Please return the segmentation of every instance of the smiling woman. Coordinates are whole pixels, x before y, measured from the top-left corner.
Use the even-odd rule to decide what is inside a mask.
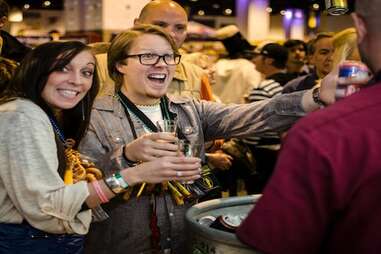
[[[198,172],[199,160],[194,158],[160,158],[153,163],[148,163],[131,168],[127,168],[115,171],[108,177],[102,180],[102,173],[92,162],[84,162],[76,149],[88,125],[92,105],[98,90],[95,59],[88,47],[80,42],[68,41],[70,42],[53,42],[40,45],[31,51],[22,62],[14,76],[0,95],[0,183],[0,253],[6,254],[35,252],[40,254],[59,253],[69,253],[78,254],[83,252],[84,234],[88,232],[92,216],[91,209],[107,202],[130,186],[140,182],[157,183],[169,178],[174,178],[185,181],[194,179]],[[182,171],[181,177],[175,176],[178,170]]]
[[[95,68],[95,61],[93,55],[88,51],[83,51],[78,54],[70,63],[63,67],[52,72],[49,76],[41,95],[42,99],[46,101],[48,105],[56,110],[65,109],[69,109],[78,104],[85,96],[88,91],[91,87],[93,80],[93,75]]]
[[[48,43],[39,46],[28,54],[11,81],[0,95],[0,137],[1,141],[0,158],[1,167],[0,174],[1,182],[5,184],[0,186],[0,207],[7,209],[0,209],[0,253],[26,253],[32,249],[39,253],[51,253],[52,248],[60,253],[63,249],[68,250],[72,253],[80,253],[83,247],[83,235],[87,232],[91,218],[91,212],[87,209],[80,211],[81,207],[89,198],[91,192],[85,182],[80,182],[66,187],[62,179],[66,166],[66,162],[63,153],[65,139],[63,135],[79,140],[86,128],[86,123],[90,116],[90,108],[98,90],[98,81],[94,78],[95,66],[95,60],[88,47],[80,42],[63,42],[61,43]],[[54,240],[58,237],[63,241],[59,243]],[[23,244],[14,243],[15,238]],[[44,238],[33,238],[41,234]]]

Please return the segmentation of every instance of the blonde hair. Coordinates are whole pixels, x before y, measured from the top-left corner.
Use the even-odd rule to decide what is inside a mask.
[[[357,38],[357,34],[355,28],[350,28],[343,30],[335,34],[333,38],[333,45],[335,49],[335,52],[333,58],[333,66],[337,66],[337,65],[344,60],[361,60],[359,59],[353,59],[354,54],[358,54]]]
[[[96,43],[91,43],[87,45],[92,48],[91,49],[91,50],[94,55],[103,54],[107,53],[108,49],[109,49],[110,43],[108,42],[94,42]]]
[[[117,68],[117,64],[119,64],[126,58],[133,43],[136,39],[145,34],[152,34],[160,36],[165,39],[169,42],[175,54],[178,54],[178,50],[174,41],[171,36],[164,31],[161,27],[153,25],[145,25],[137,25],[132,28],[117,35],[112,41],[108,51],[108,70],[111,78],[115,83],[115,92],[119,91],[122,85],[123,81],[123,74],[119,72]]]

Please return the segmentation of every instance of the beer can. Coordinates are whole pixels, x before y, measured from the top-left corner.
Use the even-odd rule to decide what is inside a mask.
[[[348,7],[347,0],[325,0],[327,12],[331,15],[341,15],[345,14],[348,10]]]
[[[371,77],[370,72],[366,65],[361,62],[357,61],[345,61],[339,66],[338,83],[336,91],[336,99],[340,99],[344,97],[348,96],[358,91],[362,85],[368,83]]]
[[[214,222],[210,224],[210,227],[213,228],[221,230],[226,232],[235,233],[236,230],[244,219],[245,219],[245,216],[243,216],[227,214],[228,215],[224,215],[218,216]]]

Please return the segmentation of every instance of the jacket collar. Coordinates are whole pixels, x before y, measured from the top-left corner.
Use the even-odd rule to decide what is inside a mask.
[[[116,96],[110,95],[105,95],[96,99],[93,106],[94,109],[102,111],[107,111],[114,112],[120,117],[124,117],[125,113],[123,108],[121,104],[118,100]],[[176,96],[168,95],[170,107],[171,107],[171,104],[183,104],[188,102],[192,100],[192,98],[190,97],[180,96]]]

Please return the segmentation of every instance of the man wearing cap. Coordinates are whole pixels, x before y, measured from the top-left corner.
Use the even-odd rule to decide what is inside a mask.
[[[285,73],[285,69],[288,57],[288,50],[284,47],[279,44],[275,43],[268,43],[258,50],[258,55],[254,58],[254,62],[257,70],[263,74],[265,78],[258,86],[251,91],[247,99],[251,102],[265,99],[270,98],[282,92],[282,86],[286,83],[291,79],[292,79],[292,75]]]
[[[258,101],[274,97],[282,92],[284,84],[294,76],[284,72],[288,58],[288,49],[276,43],[268,43],[256,52],[258,55],[253,59],[257,70],[263,74],[265,78],[257,87],[251,90],[247,99],[250,102]],[[266,136],[266,138],[262,138],[254,136],[243,140],[251,149],[256,159],[257,167],[257,174],[245,179],[246,190],[249,194],[260,193],[270,177],[274,169],[280,145],[280,138],[278,133],[270,132]]]

